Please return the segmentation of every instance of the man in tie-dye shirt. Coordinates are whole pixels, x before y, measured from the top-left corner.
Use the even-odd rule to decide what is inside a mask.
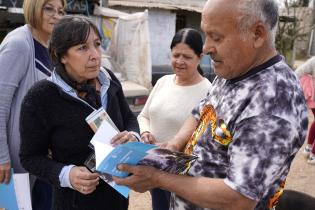
[[[165,147],[197,155],[198,159],[190,167],[185,176],[165,173],[150,167],[121,165],[120,170],[128,171],[133,175],[123,179],[115,179],[117,183],[127,185],[136,190],[142,192],[152,188],[157,187],[173,192],[171,202],[170,209],[177,210],[225,209],[230,210],[258,210],[273,209],[281,195],[290,166],[297,152],[305,140],[308,121],[304,96],[296,76],[281,56],[277,54],[274,44],[278,13],[277,3],[273,0],[209,0],[206,4],[202,13],[201,27],[205,34],[204,53],[210,54],[217,77],[214,81],[207,97],[196,107],[179,132]]]

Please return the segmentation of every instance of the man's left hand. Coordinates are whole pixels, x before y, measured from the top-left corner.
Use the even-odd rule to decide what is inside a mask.
[[[114,181],[118,184],[121,185],[125,185],[129,187],[135,191],[141,193],[154,188],[158,187],[157,181],[158,179],[158,175],[163,172],[159,170],[154,168],[155,167],[143,166],[133,166],[125,164],[120,164],[118,167],[119,170],[127,172],[131,174],[131,175],[125,178],[113,177]]]

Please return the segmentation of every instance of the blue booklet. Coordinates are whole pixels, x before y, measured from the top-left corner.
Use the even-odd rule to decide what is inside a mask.
[[[132,165],[145,165],[154,167],[167,172],[179,174],[184,172],[188,167],[190,163],[197,159],[197,157],[192,155],[188,155],[184,153],[178,152],[174,152],[166,149],[162,149],[154,145],[142,143],[143,142],[128,142],[128,143],[120,145],[114,148],[101,162],[96,168],[95,163],[95,155],[91,155],[87,160],[85,164],[90,170],[99,172],[101,174],[101,178],[115,189],[122,195],[127,198],[130,190],[128,187],[118,185],[113,181],[112,176],[125,177],[129,175],[127,172],[122,172],[117,169],[117,165],[124,163]]]
[[[9,184],[0,184],[0,209],[17,210],[18,210],[18,206],[15,191],[13,177],[13,168],[11,171],[11,178]]]
[[[120,132],[119,131],[104,109],[101,108],[92,112],[86,119],[92,130],[96,132],[90,142],[90,146],[94,151],[85,162],[85,165],[93,172],[97,172],[101,174],[100,178],[110,185],[126,198],[128,197],[129,192],[129,188],[125,186],[119,186],[113,181],[112,176],[124,177],[128,176],[128,173],[117,170],[117,165],[124,163],[134,165],[145,165],[154,167],[167,172],[179,174],[185,172],[191,162],[194,161],[197,157],[183,153],[170,151],[166,149],[162,149],[154,145],[142,143],[143,142],[130,142],[114,147],[111,144],[111,139]]]

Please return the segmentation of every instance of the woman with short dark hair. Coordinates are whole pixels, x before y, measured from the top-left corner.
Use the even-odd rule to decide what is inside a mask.
[[[128,201],[106,183],[99,179],[99,174],[91,172],[84,166],[84,162],[92,152],[88,145],[94,133],[85,120],[88,115],[101,107],[105,109],[117,127],[121,132],[113,138],[112,144],[120,144],[129,141],[137,141],[136,136],[139,131],[137,120],[131,111],[124,97],[121,85],[115,76],[111,71],[101,68],[101,37],[95,25],[85,16],[65,16],[56,26],[52,34],[49,49],[55,68],[51,77],[36,84],[32,87],[25,97],[22,106],[20,122],[21,142],[20,158],[25,169],[38,177],[47,181],[53,185],[53,209],[81,209],[124,210],[128,208]],[[51,151],[51,158],[46,157]]]

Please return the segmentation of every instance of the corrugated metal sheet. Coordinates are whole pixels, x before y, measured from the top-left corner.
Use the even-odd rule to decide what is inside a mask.
[[[203,7],[207,0],[128,0],[109,0],[108,3],[109,6],[121,6],[132,7],[153,8],[157,8],[171,10],[185,10],[199,12],[201,13]]]

